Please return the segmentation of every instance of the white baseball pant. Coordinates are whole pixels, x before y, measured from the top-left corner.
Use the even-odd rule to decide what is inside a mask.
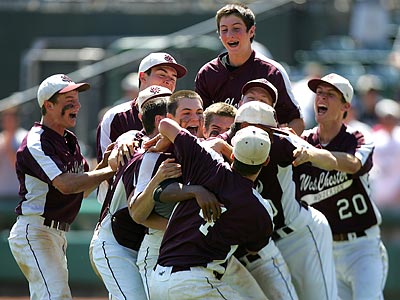
[[[147,300],[147,299],[143,284],[136,262],[138,252],[121,245],[116,241],[111,228],[111,215],[109,214],[104,218],[99,227],[97,235],[94,235],[92,241],[93,247],[92,249],[93,261],[109,293],[113,299],[140,300]]]
[[[16,222],[11,229],[9,237],[9,244],[13,255],[22,272],[29,282],[30,300],[53,299],[61,299],[66,300],[72,298],[68,282],[68,274],[66,253],[67,243],[65,232],[57,229],[52,228],[42,225],[44,219],[39,216],[19,216]]]
[[[202,267],[191,267],[190,270],[174,272],[172,267],[164,267],[157,265],[155,271],[152,273],[150,283],[150,292],[151,300],[186,300],[205,299],[209,300],[216,299],[230,299],[241,300],[250,299],[242,296],[228,284],[220,280],[215,277],[212,270]]]
[[[378,225],[366,230],[367,236],[363,237],[359,237],[348,241],[334,242],[333,252],[335,261],[339,295],[341,300],[375,300],[384,299],[383,294],[384,284],[385,286],[388,270],[388,257],[387,252],[380,238],[379,229]]]
[[[276,246],[273,240],[255,255],[249,255],[243,256],[240,260],[255,279],[269,300],[298,300],[298,296],[292,281],[290,272],[288,267],[278,248]]]
[[[255,280],[242,264],[233,256],[228,261],[226,271],[222,277],[221,280],[230,285],[230,286],[248,299],[260,300],[267,299],[260,287]],[[146,234],[139,250],[137,261],[137,263],[147,293],[149,293],[149,283],[153,270],[156,265],[159,253],[159,250],[164,232],[159,230],[149,229],[149,234]]]
[[[296,289],[299,300],[337,300],[338,294],[333,255],[333,245],[331,229],[325,215],[310,206],[307,210],[302,208],[302,213],[298,216],[307,220],[307,225],[299,226],[291,225],[295,230],[291,233],[275,242],[286,262],[292,276],[292,281]]]

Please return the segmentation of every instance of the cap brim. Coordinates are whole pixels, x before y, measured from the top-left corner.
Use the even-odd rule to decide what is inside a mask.
[[[66,93],[73,90],[78,90],[78,92],[82,92],[88,90],[90,87],[91,86],[87,83],[77,83],[69,85],[68,86],[64,88],[57,92],[60,93]]]
[[[342,95],[342,92],[335,86],[331,83],[323,80],[321,79],[312,79],[308,81],[308,86],[315,94],[317,87],[321,84],[326,84],[332,87],[336,90],[340,92]]]
[[[250,89],[254,87],[259,87],[264,89],[267,90],[274,102],[272,103],[276,103],[277,99],[277,96],[273,90],[267,85],[260,82],[251,82],[244,85],[241,92],[243,96],[249,89]]]
[[[187,73],[187,69],[182,65],[174,63],[163,63],[159,64],[152,67],[158,66],[162,66],[163,65],[171,67],[175,69],[177,73],[177,78],[180,78],[186,75]]]

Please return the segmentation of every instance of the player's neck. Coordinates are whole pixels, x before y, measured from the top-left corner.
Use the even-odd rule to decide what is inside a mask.
[[[229,64],[234,67],[238,67],[244,64],[250,57],[252,53],[252,49],[250,47],[249,49],[243,52],[237,53],[228,53],[227,59]]]
[[[339,133],[342,126],[342,124],[340,123],[330,123],[326,124],[319,124],[319,140],[321,144],[329,144],[338,134]]]

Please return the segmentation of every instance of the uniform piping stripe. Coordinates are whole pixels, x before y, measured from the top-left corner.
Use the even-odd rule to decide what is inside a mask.
[[[228,299],[224,297],[224,296],[219,289],[214,287],[212,283],[210,282],[208,277],[205,277],[205,278],[207,282],[211,287],[212,289],[216,289],[218,293],[219,293],[222,298],[223,299],[229,300]]]
[[[283,275],[278,265],[275,264],[275,260],[273,257],[273,264],[276,270],[278,270],[279,274],[281,275],[281,277],[284,282],[291,299],[295,299],[292,294],[291,291],[291,289],[289,287],[288,282]]]
[[[147,293],[147,295],[150,295],[148,279],[148,269],[147,260],[149,253],[149,247],[147,247],[146,252],[146,254],[144,259],[144,263],[145,279],[145,286]]]
[[[326,297],[326,299],[329,299],[329,295],[327,287],[327,282],[325,275],[325,271],[323,268],[323,266],[321,258],[320,251],[317,245],[317,243],[315,239],[315,237],[309,225],[306,226],[314,242],[315,247],[317,251],[319,264],[320,264],[321,273],[323,278],[324,286]]]
[[[125,299],[127,299],[122,290],[116,278],[112,269],[108,258],[106,252],[105,247],[105,243],[103,240],[102,245],[102,246],[104,257],[105,258],[109,269],[111,274],[114,279],[115,282],[118,287],[119,290],[124,298]]]
[[[36,263],[38,269],[40,273],[44,283],[45,284],[47,293],[48,293],[49,299],[51,299],[51,295],[46,281],[40,266],[39,263],[39,262],[35,253],[29,240],[28,235],[29,228],[29,224],[27,224],[26,227],[26,239],[31,251]]]

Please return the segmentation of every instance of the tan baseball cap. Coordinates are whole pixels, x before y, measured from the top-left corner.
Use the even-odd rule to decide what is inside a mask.
[[[260,165],[266,162],[270,152],[271,142],[268,133],[261,129],[257,127],[253,126],[248,126],[238,131],[235,135],[232,140],[233,150],[234,157],[239,161],[247,165]]]
[[[138,71],[139,73],[147,71],[153,67],[161,65],[164,65],[169,66],[175,69],[177,73],[177,78],[180,78],[186,75],[187,71],[187,70],[184,66],[177,63],[176,61],[170,54],[157,52],[158,53],[152,53],[145,57],[141,62],[139,66],[139,70]]]
[[[277,101],[278,95],[278,94],[277,90],[273,84],[266,79],[264,78],[260,78],[258,79],[252,80],[248,82],[242,87],[242,92],[241,90],[242,95],[245,95],[250,88],[256,87],[260,87],[264,89],[270,94],[271,98],[273,101],[273,105],[274,107]]]
[[[170,96],[172,93],[169,89],[161,86],[153,85],[139,92],[137,99],[137,105],[140,113],[141,111],[142,113],[142,108],[145,102],[158,97]]]
[[[78,90],[78,92],[82,92],[88,90],[91,86],[87,83],[76,83],[71,80],[67,75],[63,74],[57,74],[49,77],[44,80],[40,85],[38,89],[37,96],[38,102],[40,107],[42,107],[45,101],[50,99],[54,94],[58,93],[63,94],[61,93],[66,93],[73,90]]]
[[[345,78],[335,73],[331,73],[319,79],[312,79],[308,81],[308,85],[311,90],[315,93],[318,86],[323,83],[328,84],[332,86],[340,92],[343,96],[346,102],[351,103],[353,96],[354,93],[353,88],[349,81]]]

